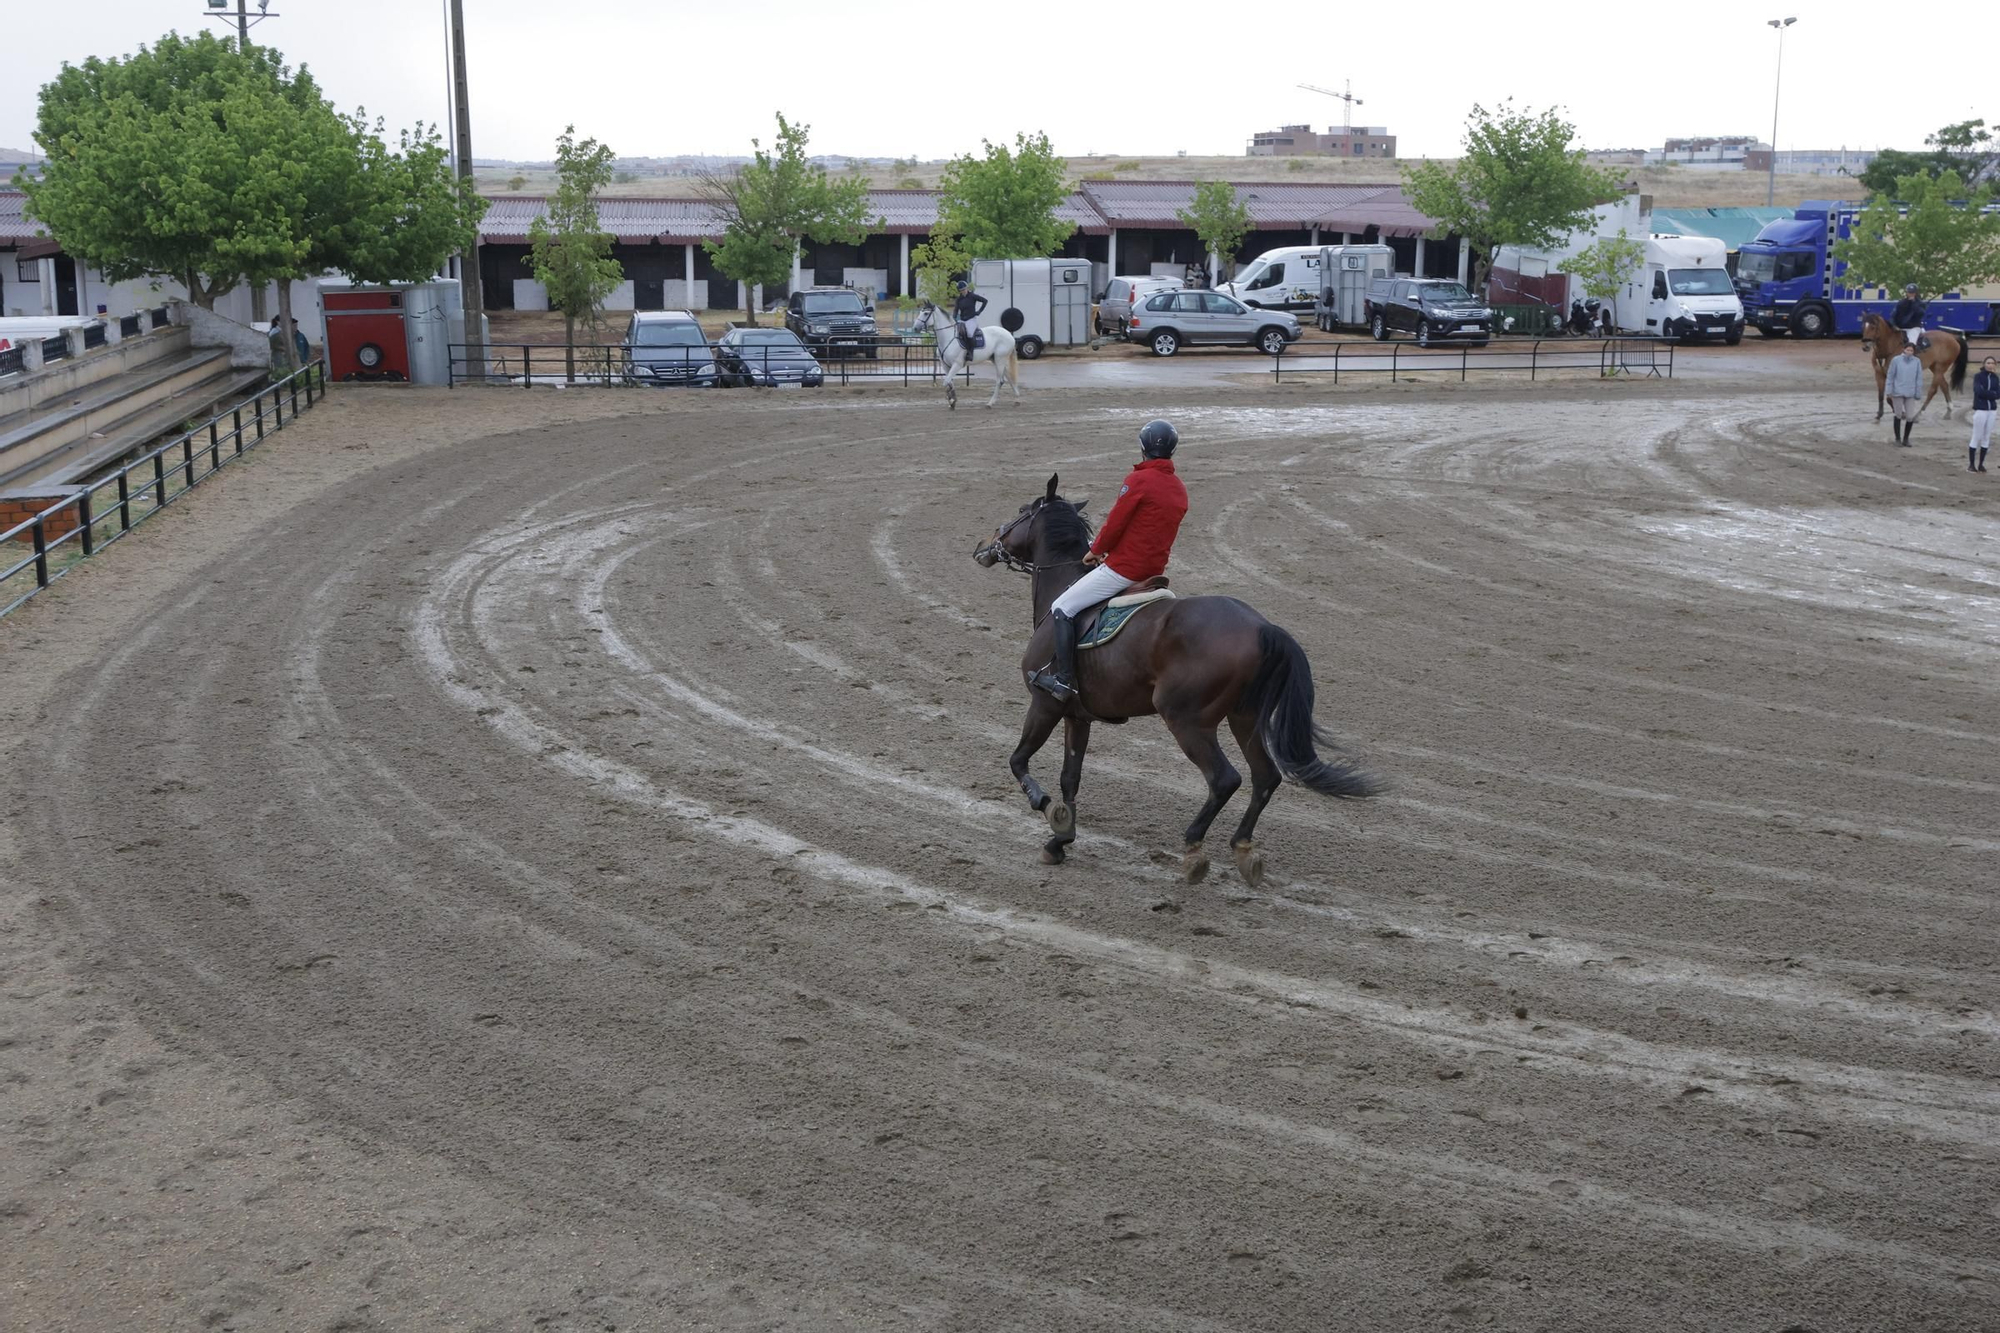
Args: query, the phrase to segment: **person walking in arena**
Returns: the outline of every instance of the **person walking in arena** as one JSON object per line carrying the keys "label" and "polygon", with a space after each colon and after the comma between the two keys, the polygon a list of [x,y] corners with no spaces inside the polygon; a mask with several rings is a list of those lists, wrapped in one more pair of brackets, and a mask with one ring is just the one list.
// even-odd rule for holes
{"label": "person walking in arena", "polygon": [[1898,445],[1908,446],[1918,412],[1920,398],[1923,392],[1923,368],[1913,346],[1906,345],[1889,363],[1885,381],[1885,392],[1894,410],[1893,429]]}
{"label": "person walking in arena", "polygon": [[1974,379],[1973,389],[1972,434],[1968,447],[1968,470],[1982,473],[1987,471],[1986,462],[1996,418],[2000,413],[2000,370],[1996,370],[1996,357],[1987,356]]}
{"label": "person walking in arena", "polygon": [[1189,507],[1187,492],[1171,461],[1179,440],[1175,428],[1165,420],[1153,420],[1138,433],[1143,460],[1125,477],[1118,496],[1083,561],[1090,569],[1053,602],[1054,660],[1050,669],[1034,673],[1030,682],[1065,703],[1076,695],[1077,617],[1089,608],[1165,571],[1176,535]]}

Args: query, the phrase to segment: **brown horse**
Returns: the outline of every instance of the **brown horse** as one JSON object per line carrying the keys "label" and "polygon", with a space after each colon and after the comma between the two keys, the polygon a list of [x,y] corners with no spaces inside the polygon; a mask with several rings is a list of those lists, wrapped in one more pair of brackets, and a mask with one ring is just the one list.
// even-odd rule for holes
{"label": "brown horse", "polygon": [[[1314,690],[1309,662],[1297,641],[1238,599],[1218,595],[1165,599],[1140,607],[1113,640],[1077,655],[1077,696],[1067,704],[1029,685],[1030,707],[1009,767],[1033,809],[1045,813],[1054,834],[1043,847],[1043,862],[1059,865],[1075,837],[1075,802],[1091,725],[1157,713],[1207,782],[1209,797],[1185,832],[1183,870],[1187,883],[1200,882],[1210,867],[1202,845],[1212,821],[1242,783],[1217,741],[1217,727],[1226,719],[1251,770],[1252,798],[1231,840],[1236,867],[1250,886],[1261,882],[1265,866],[1252,838],[1259,815],[1285,776],[1328,796],[1353,798],[1375,795],[1382,787],[1354,765],[1319,758],[1314,743],[1333,744],[1313,720]],[[1072,505],[1057,493],[1058,477],[1050,476],[1046,493],[1027,504],[974,557],[984,566],[1002,563],[1032,576],[1033,631],[1021,663],[1024,681],[1052,657],[1051,604],[1082,572],[1092,533],[1081,512],[1087,501]],[[1053,800],[1029,773],[1029,762],[1060,721],[1066,726],[1059,799]]]}
{"label": "brown horse", "polygon": [[[1917,355],[1930,377],[1930,384],[1919,413],[1928,408],[1932,398],[1942,392],[1946,405],[1945,420],[1952,417],[1952,389],[1962,389],[1969,361],[1969,341],[1958,334],[1940,329],[1928,331],[1929,348],[1919,348]],[[1862,346],[1871,352],[1878,391],[1877,422],[1884,414],[1884,392],[1889,361],[1901,352],[1906,343],[1905,334],[1875,312],[1867,312],[1862,321]]]}

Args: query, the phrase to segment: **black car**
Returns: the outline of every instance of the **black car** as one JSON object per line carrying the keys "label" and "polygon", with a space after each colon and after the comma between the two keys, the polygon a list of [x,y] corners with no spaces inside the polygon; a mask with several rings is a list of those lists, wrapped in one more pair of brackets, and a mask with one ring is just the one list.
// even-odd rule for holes
{"label": "black car", "polygon": [[877,356],[878,329],[871,305],[866,304],[859,293],[849,288],[812,288],[791,294],[786,306],[785,325],[808,348],[818,353],[827,354],[844,347],[871,357]]}
{"label": "black car", "polygon": [[765,386],[798,385],[816,388],[824,383],[824,369],[794,334],[788,329],[734,327],[728,330],[715,347],[722,384],[734,386]]}
{"label": "black car", "polygon": [[1421,347],[1447,341],[1467,341],[1481,347],[1491,340],[1494,313],[1455,280],[1384,277],[1371,280],[1363,309],[1374,339],[1383,341],[1394,331],[1412,332]]}

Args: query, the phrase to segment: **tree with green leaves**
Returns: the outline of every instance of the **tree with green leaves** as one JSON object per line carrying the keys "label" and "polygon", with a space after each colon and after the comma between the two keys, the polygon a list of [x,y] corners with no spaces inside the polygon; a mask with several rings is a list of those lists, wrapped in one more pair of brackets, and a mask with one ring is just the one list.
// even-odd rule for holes
{"label": "tree with green leaves", "polygon": [[556,159],[557,186],[544,211],[530,226],[530,267],[535,279],[545,287],[551,307],[562,311],[565,320],[566,378],[574,379],[575,326],[580,319],[593,328],[601,321],[603,300],[623,281],[622,267],[610,254],[613,238],[602,229],[594,197],[612,178],[613,149],[591,138],[577,140],[573,123],[558,137]]}
{"label": "tree with green leaves", "polygon": [[1435,222],[1433,236],[1456,234],[1474,250],[1473,291],[1482,291],[1499,247],[1556,248],[1566,236],[1589,222],[1593,207],[1618,197],[1623,185],[1618,171],[1590,166],[1576,141],[1575,128],[1550,109],[1537,114],[1516,107],[1509,101],[1490,111],[1478,104],[1473,107],[1464,140],[1464,155],[1455,161],[1426,161],[1405,166],[1405,192],[1412,206]]}
{"label": "tree with green leaves", "polygon": [[1209,181],[1197,186],[1188,209],[1177,210],[1176,217],[1193,231],[1209,253],[1216,257],[1217,269],[1212,278],[1219,282],[1226,279],[1243,239],[1251,230],[1252,220],[1246,204],[1239,199],[1234,186],[1222,181]]}
{"label": "tree with green leaves", "polygon": [[[769,152],[753,138],[753,160],[731,174],[712,174],[702,178],[701,192],[724,216],[723,239],[703,243],[719,272],[750,287],[788,282],[801,241],[859,244],[872,223],[867,210],[869,183],[866,177],[835,179],[808,159],[809,125],[789,122],[781,112],[777,116],[778,133]],[[756,325],[755,300],[749,300],[748,323]]]}
{"label": "tree with green leaves", "polygon": [[290,282],[335,270],[365,282],[421,279],[434,273],[448,255],[469,243],[485,208],[470,186],[451,175],[434,129],[403,133],[400,152],[384,146],[381,123],[337,114],[307,70],[290,71],[270,47],[247,51],[205,33],[188,40],[173,34],[125,59],[66,66],[42,91],[37,135],[51,154],[40,180],[16,180],[29,195],[29,209],[71,253],[116,281],[156,274],[174,277],[204,309],[242,283],[278,282],[284,364],[293,356]]}
{"label": "tree with green leaves", "polygon": [[912,248],[910,254],[912,267],[916,276],[918,298],[948,311],[952,308],[955,295],[954,283],[957,278],[970,273],[972,256],[963,246],[956,235],[934,231],[924,242]]}
{"label": "tree with green leaves", "polygon": [[1993,197],[1990,186],[1969,190],[1954,171],[1935,177],[1917,173],[1898,180],[1895,194],[1876,193],[1852,225],[1850,238],[1833,243],[1832,257],[1847,264],[1845,283],[1850,286],[1879,286],[1895,291],[1913,283],[1926,298],[2000,280],[2000,213],[1985,212]]}
{"label": "tree with green leaves", "polygon": [[524,189],[527,182],[525,175],[517,173],[509,178],[505,186],[509,192],[517,193]]}
{"label": "tree with green leaves", "polygon": [[947,164],[940,181],[937,231],[956,238],[957,247],[975,257],[1000,259],[1042,257],[1056,253],[1075,229],[1075,223],[1059,219],[1055,213],[1067,196],[1066,162],[1055,154],[1045,133],[1016,135],[1014,149],[985,141],[983,156],[964,155]]}
{"label": "tree with green leaves", "polygon": [[1630,237],[1623,227],[1613,236],[1601,237],[1565,261],[1561,269],[1578,280],[1588,296],[1611,303],[1614,327],[1617,325],[1617,299],[1620,292],[1640,270],[1645,258],[1644,244]]}
{"label": "tree with green leaves", "polygon": [[1871,193],[1894,193],[1902,179],[1916,174],[1936,178],[1953,171],[1965,182],[1976,185],[2000,175],[2000,146],[1982,118],[1946,125],[1926,138],[1927,151],[1883,150],[1855,177]]}

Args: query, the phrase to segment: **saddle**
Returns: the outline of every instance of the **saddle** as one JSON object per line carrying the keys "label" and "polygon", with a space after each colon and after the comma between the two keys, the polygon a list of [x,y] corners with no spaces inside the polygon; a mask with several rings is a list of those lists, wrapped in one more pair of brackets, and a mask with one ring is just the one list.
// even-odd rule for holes
{"label": "saddle", "polygon": [[1128,591],[1086,610],[1078,621],[1077,647],[1079,651],[1100,646],[1112,640],[1139,609],[1155,601],[1173,599],[1175,595],[1168,587],[1168,578],[1162,575],[1144,581]]}

